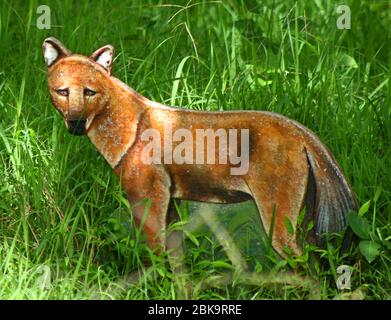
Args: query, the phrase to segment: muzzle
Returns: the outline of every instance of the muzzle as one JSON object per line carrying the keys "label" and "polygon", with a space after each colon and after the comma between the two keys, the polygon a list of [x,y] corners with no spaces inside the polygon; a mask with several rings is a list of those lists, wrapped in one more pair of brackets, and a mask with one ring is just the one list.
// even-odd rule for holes
{"label": "muzzle", "polygon": [[71,134],[76,135],[84,135],[86,131],[86,119],[75,119],[71,120],[67,120],[68,130]]}

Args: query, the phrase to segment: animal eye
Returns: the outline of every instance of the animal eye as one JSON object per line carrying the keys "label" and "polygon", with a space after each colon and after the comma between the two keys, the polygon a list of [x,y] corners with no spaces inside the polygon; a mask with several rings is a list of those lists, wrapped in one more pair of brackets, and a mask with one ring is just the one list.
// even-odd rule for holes
{"label": "animal eye", "polygon": [[96,92],[90,89],[86,88],[84,90],[84,95],[89,96],[93,96],[97,93]]}
{"label": "animal eye", "polygon": [[66,89],[57,89],[56,92],[60,95],[64,96],[68,96],[69,95],[69,91],[66,87]]}

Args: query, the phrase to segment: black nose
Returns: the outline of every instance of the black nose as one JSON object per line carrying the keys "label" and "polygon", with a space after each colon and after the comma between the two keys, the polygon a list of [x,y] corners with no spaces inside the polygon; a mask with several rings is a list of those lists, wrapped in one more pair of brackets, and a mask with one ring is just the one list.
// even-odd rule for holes
{"label": "black nose", "polygon": [[76,119],[72,120],[68,120],[68,131],[72,134],[77,135],[81,135],[85,134],[85,128],[86,120],[84,119]]}

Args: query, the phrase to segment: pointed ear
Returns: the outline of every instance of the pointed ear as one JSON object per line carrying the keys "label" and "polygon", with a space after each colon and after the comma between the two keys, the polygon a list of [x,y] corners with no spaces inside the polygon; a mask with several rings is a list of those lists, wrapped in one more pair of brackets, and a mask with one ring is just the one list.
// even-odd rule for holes
{"label": "pointed ear", "polygon": [[114,50],[113,46],[109,45],[107,45],[95,51],[90,57],[92,59],[102,66],[103,66],[103,68],[107,70],[109,74],[111,74],[112,62],[113,62],[114,54]]}
{"label": "pointed ear", "polygon": [[68,56],[72,54],[60,41],[53,37],[50,37],[44,40],[42,48],[43,48],[43,53],[47,67],[49,67],[52,65],[61,58]]}

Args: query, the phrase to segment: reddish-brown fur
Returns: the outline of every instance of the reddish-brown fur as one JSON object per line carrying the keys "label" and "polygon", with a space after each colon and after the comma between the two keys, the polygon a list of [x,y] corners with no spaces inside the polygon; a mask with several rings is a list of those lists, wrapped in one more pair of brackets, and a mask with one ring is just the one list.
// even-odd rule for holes
{"label": "reddish-brown fur", "polygon": [[[274,214],[273,246],[280,254],[284,255],[284,247],[288,246],[296,255],[301,253],[300,247],[297,243],[297,224],[299,212],[305,207],[309,208],[306,220],[318,220],[318,231],[337,231],[344,227],[346,214],[355,207],[354,196],[331,154],[313,133],[299,124],[282,116],[268,112],[249,111],[245,112],[201,112],[170,107],[148,100],[115,78],[111,76],[111,65],[107,68],[96,62],[102,52],[112,49],[111,45],[101,48],[90,57],[72,54],[56,39],[50,38],[44,41],[44,53],[46,58],[48,47],[58,51],[55,61],[48,66],[49,91],[54,105],[68,124],[71,119],[87,119],[85,132],[120,178],[134,213],[136,221],[143,224],[150,247],[165,245],[165,235],[167,216],[171,199],[184,199],[208,202],[229,203],[254,199],[259,210],[265,230],[269,233]],[[249,169],[246,175],[230,175],[230,164],[174,164],[146,165],[141,158],[141,151],[146,143],[140,139],[141,132],[150,128],[157,129],[164,137],[164,126],[171,122],[173,131],[182,128],[190,129],[195,135],[195,129],[248,128],[250,135]],[[83,94],[85,87],[97,92],[92,98]],[[57,93],[58,88],[68,88],[69,96],[62,96]],[[152,203],[146,218],[145,214],[145,199],[150,199]],[[292,234],[287,230],[287,218],[296,229]],[[313,233],[309,240],[316,241],[321,235]]]}

